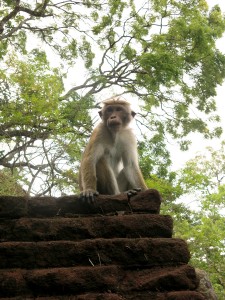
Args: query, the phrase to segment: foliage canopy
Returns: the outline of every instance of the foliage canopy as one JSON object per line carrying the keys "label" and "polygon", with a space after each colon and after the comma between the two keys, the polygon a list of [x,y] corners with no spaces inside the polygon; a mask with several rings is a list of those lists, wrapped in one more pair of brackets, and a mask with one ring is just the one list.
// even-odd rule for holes
{"label": "foliage canopy", "polygon": [[28,193],[40,195],[76,191],[77,175],[77,168],[82,148],[96,120],[96,110],[100,101],[114,94],[120,94],[141,106],[141,111],[138,115],[137,124],[144,132],[149,142],[154,142],[156,146],[151,149],[153,156],[165,157],[165,164],[169,165],[169,154],[164,148],[166,139],[170,138],[178,140],[182,149],[186,150],[190,142],[188,137],[189,133],[198,131],[208,138],[221,135],[220,125],[208,126],[219,121],[214,98],[217,86],[222,83],[225,76],[225,56],[216,48],[216,42],[222,35],[225,29],[225,19],[217,5],[209,12],[206,1],[166,0],[127,1],[119,0],[96,0],[72,1],[40,0],[36,1],[20,0],[12,1],[2,0],[0,10],[0,91],[1,95],[0,104],[0,165],[23,175],[26,181]]}
{"label": "foliage canopy", "polygon": [[[55,195],[77,191],[77,171],[83,146],[97,120],[96,115],[101,101],[115,94],[122,95],[140,108],[136,120],[136,124],[142,136],[139,143],[142,170],[149,186],[153,186],[161,192],[165,200],[163,208],[164,212],[172,214],[175,221],[175,234],[189,241],[192,252],[192,263],[208,271],[218,294],[223,300],[225,287],[224,276],[225,269],[224,260],[224,210],[225,188],[223,175],[225,156],[223,143],[220,153],[209,149],[211,159],[200,156],[189,162],[177,178],[175,173],[169,173],[168,168],[171,162],[166,145],[168,139],[176,139],[184,151],[190,143],[189,134],[193,132],[199,132],[206,138],[218,137],[222,132],[216,110],[215,96],[217,86],[222,84],[225,77],[225,56],[216,48],[216,41],[221,38],[225,30],[225,19],[218,5],[214,6],[209,12],[206,0],[89,0],[73,1],[39,0],[35,1],[21,0],[1,0],[0,6],[0,181],[10,184],[2,189],[0,193],[25,193],[15,180],[19,180],[29,195]],[[189,197],[193,191],[199,191],[195,196],[199,204],[197,212],[175,200],[181,197]]]}
{"label": "foliage canopy", "polygon": [[225,216],[225,178],[224,174],[225,154],[225,141],[223,141],[219,150],[215,150],[209,147],[204,154],[199,154],[186,163],[185,167],[179,171],[176,175],[172,174],[165,179],[160,179],[156,176],[152,176],[149,183],[160,191],[163,196],[164,201],[162,207],[161,213],[169,214],[173,216],[174,224],[174,235],[187,241],[191,252],[191,264],[196,267],[204,270],[209,274],[211,282],[219,300],[224,299],[225,295],[225,224],[224,220]]}

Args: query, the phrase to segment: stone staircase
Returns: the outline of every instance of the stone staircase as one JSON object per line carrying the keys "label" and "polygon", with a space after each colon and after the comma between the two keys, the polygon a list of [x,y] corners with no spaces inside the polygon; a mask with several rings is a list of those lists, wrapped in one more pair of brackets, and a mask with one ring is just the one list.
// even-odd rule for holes
{"label": "stone staircase", "polygon": [[172,238],[173,224],[170,216],[159,214],[161,199],[159,194],[155,189],[142,192],[128,200],[126,194],[111,196],[100,195],[92,206],[79,201],[78,196],[52,197],[35,197],[31,198],[4,196],[0,196],[0,299],[41,299],[118,300],[128,299],[173,300],[201,300],[205,299],[202,294],[197,291],[198,282],[194,268],[188,265],[190,256],[185,240]]}

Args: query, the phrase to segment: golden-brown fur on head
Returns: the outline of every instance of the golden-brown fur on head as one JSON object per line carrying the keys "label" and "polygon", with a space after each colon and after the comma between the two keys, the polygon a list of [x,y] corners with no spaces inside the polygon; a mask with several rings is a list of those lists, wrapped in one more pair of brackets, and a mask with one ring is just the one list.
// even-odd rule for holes
{"label": "golden-brown fur on head", "polygon": [[118,96],[114,96],[112,97],[107,99],[103,101],[102,100],[103,107],[101,111],[100,110],[99,114],[102,118],[102,114],[104,110],[105,110],[107,106],[112,105],[121,105],[125,107],[127,111],[127,113],[133,117],[137,114],[135,112],[131,110],[131,104],[126,100]]}
{"label": "golden-brown fur on head", "polygon": [[104,106],[117,104],[122,105],[130,106],[130,103],[124,99],[118,96],[114,96],[112,97],[107,99],[103,101],[102,102],[102,103]]}

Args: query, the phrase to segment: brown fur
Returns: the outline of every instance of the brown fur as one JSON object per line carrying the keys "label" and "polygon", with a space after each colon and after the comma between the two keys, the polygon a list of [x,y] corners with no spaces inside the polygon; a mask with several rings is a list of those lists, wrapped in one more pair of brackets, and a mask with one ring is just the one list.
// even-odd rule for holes
{"label": "brown fur", "polygon": [[136,139],[132,131],[128,126],[135,114],[131,109],[129,103],[124,100],[112,98],[103,102],[104,105],[102,109],[99,113],[102,119],[102,121],[94,130],[85,150],[81,163],[79,180],[80,178],[80,185],[81,195],[85,198],[94,197],[92,196],[99,193],[104,194],[117,194],[135,188],[147,189],[138,164],[137,148]]}

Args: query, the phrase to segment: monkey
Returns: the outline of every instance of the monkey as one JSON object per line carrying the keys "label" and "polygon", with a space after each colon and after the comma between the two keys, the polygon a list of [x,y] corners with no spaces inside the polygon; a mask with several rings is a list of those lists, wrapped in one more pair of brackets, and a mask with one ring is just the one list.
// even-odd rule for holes
{"label": "monkey", "polygon": [[99,115],[101,118],[101,122],[92,132],[89,142],[86,147],[81,162],[79,176],[80,198],[84,201],[91,203],[99,193],[107,195],[114,195],[129,191],[128,197],[140,190],[146,190],[147,188],[140,169],[138,161],[137,143],[135,135],[129,125],[136,114],[135,112],[131,110],[130,103],[125,100],[118,97],[114,97],[103,101],[103,108],[99,111]]}

